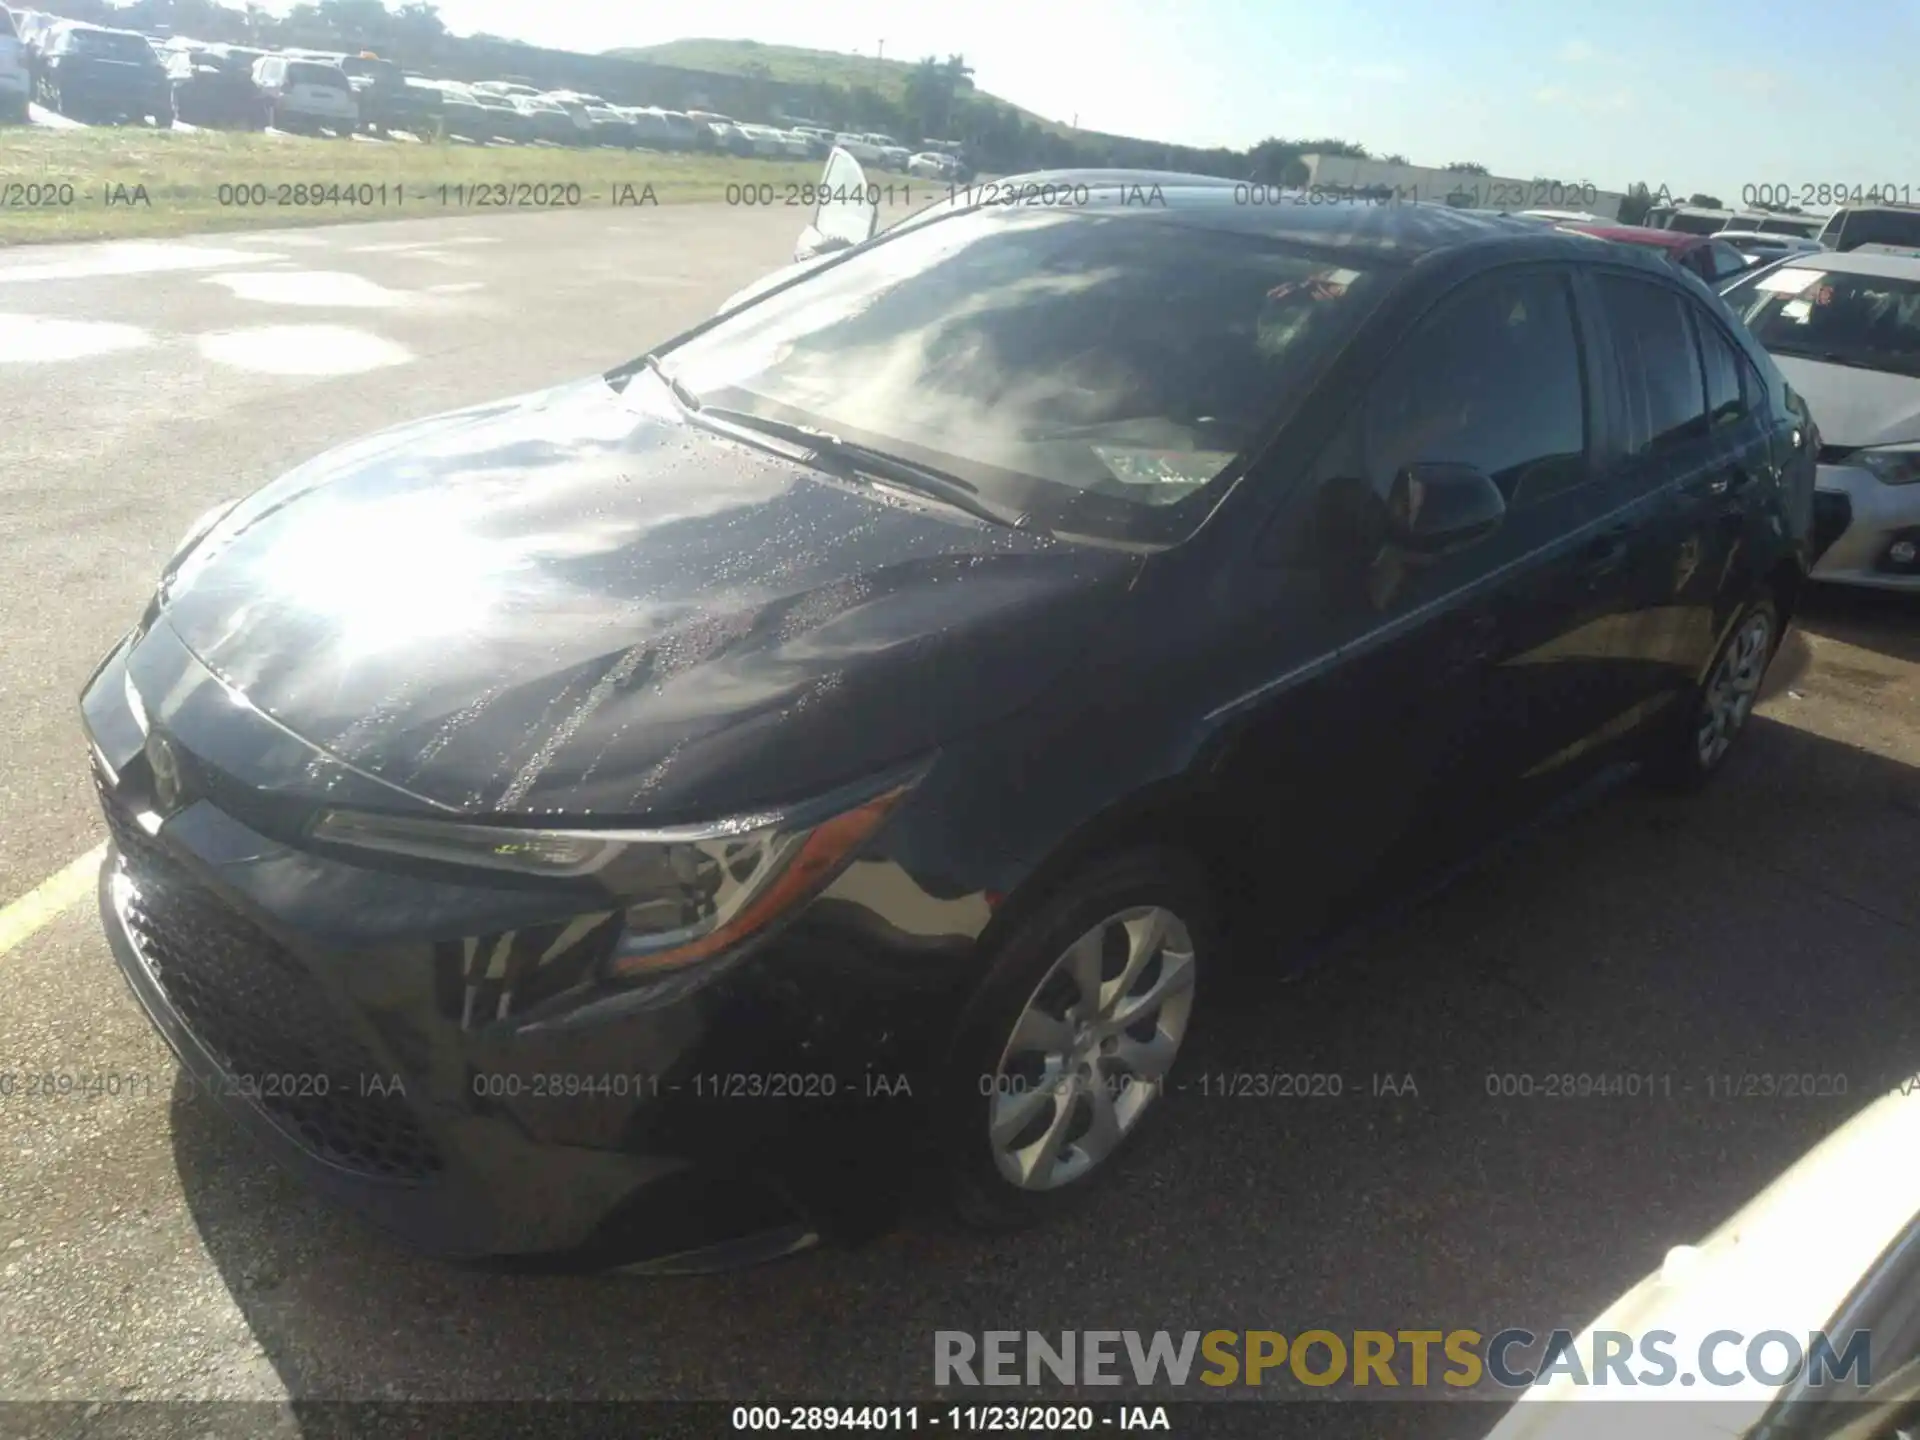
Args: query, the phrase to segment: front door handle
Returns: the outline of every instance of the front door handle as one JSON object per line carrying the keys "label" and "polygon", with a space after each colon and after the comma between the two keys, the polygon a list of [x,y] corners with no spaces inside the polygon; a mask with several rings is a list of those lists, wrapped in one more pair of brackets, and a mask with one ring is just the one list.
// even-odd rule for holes
{"label": "front door handle", "polygon": [[1619,570],[1626,562],[1631,552],[1631,538],[1625,531],[1615,531],[1603,536],[1592,542],[1579,553],[1579,562],[1584,576],[1591,585],[1596,585]]}
{"label": "front door handle", "polygon": [[1753,482],[1754,477],[1751,471],[1742,466],[1735,466],[1714,476],[1709,482],[1706,488],[1709,495],[1716,497],[1722,497],[1742,491]]}

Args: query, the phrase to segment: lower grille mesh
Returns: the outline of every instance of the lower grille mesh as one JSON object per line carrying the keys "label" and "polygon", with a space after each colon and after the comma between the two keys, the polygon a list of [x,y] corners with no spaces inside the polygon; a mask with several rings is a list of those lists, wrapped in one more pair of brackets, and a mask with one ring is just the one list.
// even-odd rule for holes
{"label": "lower grille mesh", "polygon": [[187,874],[103,790],[102,799],[130,893],[122,911],[146,965],[188,1028],[219,1061],[232,1092],[249,1097],[313,1154],[343,1168],[392,1179],[427,1179],[443,1169],[443,1161],[395,1084],[345,1025],[319,986],[291,954]]}

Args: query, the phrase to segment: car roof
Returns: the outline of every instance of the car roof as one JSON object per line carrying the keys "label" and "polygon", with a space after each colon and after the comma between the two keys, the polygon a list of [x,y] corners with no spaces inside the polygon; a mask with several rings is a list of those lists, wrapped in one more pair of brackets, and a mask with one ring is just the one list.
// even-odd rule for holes
{"label": "car roof", "polygon": [[1679,251],[1709,242],[1716,237],[1637,226],[1609,226],[1578,223],[1569,223],[1560,228],[1616,242]]}
{"label": "car roof", "polygon": [[1761,242],[1807,253],[1818,253],[1820,248],[1817,241],[1812,238],[1788,232],[1741,229],[1719,231],[1710,236],[1700,238],[1734,241],[1750,241]]}
{"label": "car roof", "polygon": [[[1437,203],[1316,200],[1310,192],[1270,190],[1280,203],[1248,203],[1249,186],[1217,177],[1153,171],[1061,170],[1006,177],[989,187],[971,187],[921,216],[952,208],[1011,217],[1033,214],[1037,206],[1001,203],[1009,191],[1071,187],[1071,200],[1060,207],[1067,214],[1089,214],[1255,235],[1350,257],[1371,264],[1411,264],[1428,255],[1480,246],[1510,250],[1515,258],[1593,260],[1590,241],[1537,223],[1500,216],[1475,215]],[[1609,259],[1669,274],[1663,259],[1624,248]],[[980,197],[971,204],[961,201],[970,192]],[[918,214],[902,222],[902,227],[920,221]]]}
{"label": "car roof", "polygon": [[1842,252],[1807,252],[1790,256],[1783,269],[1798,265],[1811,265],[1828,272],[1920,280],[1920,255],[1879,252],[1863,249]]}
{"label": "car roof", "polygon": [[147,38],[139,32],[118,27],[102,26],[88,22],[56,18],[55,28],[75,32],[103,33],[125,35],[144,40]]}

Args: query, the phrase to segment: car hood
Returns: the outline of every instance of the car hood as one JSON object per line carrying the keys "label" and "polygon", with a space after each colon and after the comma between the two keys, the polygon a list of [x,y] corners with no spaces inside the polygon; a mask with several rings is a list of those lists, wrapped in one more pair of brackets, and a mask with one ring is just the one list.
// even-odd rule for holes
{"label": "car hood", "polygon": [[321,456],[240,503],[186,556],[163,587],[163,621],[229,688],[307,742],[419,799],[471,813],[565,813],[671,822],[712,818],[818,792],[919,754],[1025,704],[1083,653],[1140,562],[1134,555],[995,526],[938,505],[825,473],[693,425],[644,371],[621,393],[603,377],[400,427]]}
{"label": "car hood", "polygon": [[1850,448],[1920,441],[1920,379],[1907,376],[1777,354],[1774,359],[1787,380],[1806,400],[1825,443]]}

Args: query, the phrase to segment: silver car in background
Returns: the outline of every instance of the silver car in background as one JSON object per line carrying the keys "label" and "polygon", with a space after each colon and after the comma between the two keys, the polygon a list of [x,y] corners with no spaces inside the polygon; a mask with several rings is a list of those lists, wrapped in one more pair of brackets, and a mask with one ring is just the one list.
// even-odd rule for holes
{"label": "silver car in background", "polygon": [[1825,247],[1816,240],[1797,235],[1760,230],[1730,229],[1716,233],[1713,238],[1732,247],[1749,258],[1750,263],[1759,264],[1795,254],[1816,254],[1824,252]]}
{"label": "silver car in background", "polygon": [[1776,360],[1790,384],[1805,398],[1821,435],[1817,489],[1820,529],[1832,539],[1811,574],[1817,580],[1920,593],[1920,254],[1859,250],[1794,257],[1757,270],[1723,291],[1723,298]]}

